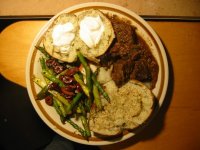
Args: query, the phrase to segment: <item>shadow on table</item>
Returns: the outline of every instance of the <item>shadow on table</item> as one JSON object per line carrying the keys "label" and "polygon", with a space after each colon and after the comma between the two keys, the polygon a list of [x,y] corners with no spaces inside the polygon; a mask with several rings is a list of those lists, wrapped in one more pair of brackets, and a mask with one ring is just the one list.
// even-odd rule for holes
{"label": "shadow on table", "polygon": [[112,150],[113,146],[115,147],[115,150],[120,150],[135,144],[140,141],[143,141],[155,138],[164,128],[165,126],[165,115],[170,105],[173,93],[174,87],[174,75],[172,62],[169,55],[166,47],[164,46],[165,48],[168,61],[169,69],[169,79],[167,91],[163,104],[157,115],[150,121],[149,125],[145,127],[137,134],[131,138],[122,142],[111,145],[103,146],[100,148],[108,150]]}
{"label": "shadow on table", "polygon": [[99,148],[97,147],[84,145],[75,143],[65,139],[58,135],[49,128],[39,117],[33,108],[28,95],[26,88],[22,87],[7,80],[0,74],[0,150],[44,150],[42,149],[49,150],[64,150],[65,147],[68,147],[68,150],[98,150]]}

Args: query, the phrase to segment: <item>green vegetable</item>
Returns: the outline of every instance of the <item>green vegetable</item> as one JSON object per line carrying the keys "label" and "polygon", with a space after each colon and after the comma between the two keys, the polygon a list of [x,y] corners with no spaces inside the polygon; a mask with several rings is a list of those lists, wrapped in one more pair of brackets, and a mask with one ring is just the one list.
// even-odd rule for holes
{"label": "green vegetable", "polygon": [[54,107],[56,111],[60,116],[63,115],[59,106],[56,99],[53,98],[53,107]]}
{"label": "green vegetable", "polygon": [[65,108],[64,108],[62,103],[54,97],[53,98],[53,107],[55,104],[55,106],[58,112],[59,110],[60,113],[58,114],[64,117],[66,117],[67,113],[66,114]]}
{"label": "green vegetable", "polygon": [[67,107],[70,107],[70,104],[67,99],[66,99],[62,96],[61,95],[61,94],[56,91],[52,90],[49,90],[49,94],[50,93],[58,100],[66,106],[66,109],[70,109]]}
{"label": "green vegetable", "polygon": [[90,137],[91,135],[90,129],[89,128],[89,124],[87,120],[87,115],[83,106],[80,102],[79,105],[79,107],[81,111],[81,116],[80,116],[82,124],[85,130],[87,136]]}
{"label": "green vegetable", "polygon": [[44,54],[46,58],[51,58],[51,57],[46,51],[44,45],[43,47],[39,46],[35,46],[35,48],[39,50],[40,52]]}
{"label": "green vegetable", "polygon": [[80,85],[82,89],[88,98],[89,96],[90,98],[90,93],[88,88],[85,84],[81,79],[80,76],[76,73],[74,76],[74,78]]}
{"label": "green vegetable", "polygon": [[40,59],[41,69],[42,67],[42,73],[45,78],[45,79],[49,79],[47,80],[45,81],[48,83],[50,82],[48,80],[49,80],[55,83],[57,83],[60,87],[64,87],[65,86],[63,82],[57,78],[56,77],[53,72],[53,71],[49,69],[46,65],[45,60],[42,56]]}
{"label": "green vegetable", "polygon": [[67,71],[69,69],[66,69],[60,73],[55,77],[58,78],[62,75],[64,75]]}
{"label": "green vegetable", "polygon": [[60,87],[64,87],[65,86],[63,82],[57,78],[56,79],[56,75],[55,77],[52,73],[51,75],[47,70],[42,70],[42,72],[44,76],[45,77],[51,81],[58,84]]}
{"label": "green vegetable", "polygon": [[46,70],[47,68],[46,67],[45,60],[42,56],[39,60],[40,60],[40,64],[42,68],[42,70]]}
{"label": "green vegetable", "polygon": [[71,102],[69,107],[68,107],[66,111],[67,113],[72,111],[72,110],[76,104],[77,104],[80,99],[82,95],[82,93],[77,93],[76,95]]}
{"label": "green vegetable", "polygon": [[41,100],[45,98],[48,94],[48,85],[45,85],[37,95],[36,98],[37,100]]}
{"label": "green vegetable", "polygon": [[38,78],[34,76],[33,76],[32,80],[33,78],[33,82],[34,82],[39,86],[42,88],[46,86],[46,83],[39,78]]}
{"label": "green vegetable", "polygon": [[78,57],[86,72],[86,84],[89,90],[89,95],[90,95],[87,100],[86,104],[87,104],[88,109],[89,111],[92,103],[92,95],[91,97],[92,89],[93,85],[92,84],[91,74],[92,74],[91,70],[86,60],[83,55],[82,55],[80,51],[78,51],[77,54]]}
{"label": "green vegetable", "polygon": [[104,97],[107,101],[110,101],[110,99],[108,95],[105,90],[104,90],[100,84],[97,80],[95,75],[93,73],[92,78],[93,82],[96,87],[97,87],[99,91]]}
{"label": "green vegetable", "polygon": [[101,99],[100,98],[98,89],[96,85],[94,83],[93,88],[94,101],[96,105],[98,110],[102,110],[102,106]]}
{"label": "green vegetable", "polygon": [[87,139],[88,138],[87,134],[84,130],[71,120],[72,119],[67,118],[66,121],[78,131],[79,131],[80,134]]}
{"label": "green vegetable", "polygon": [[86,72],[86,85],[88,86],[89,90],[90,92],[92,88],[91,71],[91,70],[87,63],[87,62],[84,57],[81,53],[81,52],[78,51],[77,54],[78,57]]}

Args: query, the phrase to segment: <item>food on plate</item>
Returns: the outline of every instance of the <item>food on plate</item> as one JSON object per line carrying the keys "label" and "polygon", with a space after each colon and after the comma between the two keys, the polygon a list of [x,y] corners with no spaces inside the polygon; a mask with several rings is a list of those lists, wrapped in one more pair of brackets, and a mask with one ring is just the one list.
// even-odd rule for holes
{"label": "food on plate", "polygon": [[115,36],[114,31],[112,25],[110,21],[101,11],[93,9],[92,9],[85,11],[78,15],[79,21],[80,31],[79,29],[79,34],[78,38],[80,38],[78,46],[78,48],[85,57],[91,60],[98,62],[97,58],[96,57],[100,56],[105,53],[108,48],[112,42]]}
{"label": "food on plate", "polygon": [[[110,136],[116,135],[121,133],[125,130],[134,129],[144,124],[150,116],[154,108],[154,97],[151,90],[155,87],[158,74],[158,65],[147,44],[141,37],[137,35],[136,28],[130,24],[127,20],[118,17],[111,14],[103,14],[100,10],[91,9],[83,12],[77,15],[64,13],[57,17],[44,35],[43,40],[35,47],[42,53],[39,59],[43,80],[34,75],[33,80],[41,89],[37,94],[35,98],[39,100],[45,99],[46,104],[55,108],[60,117],[62,124],[67,122],[77,130],[86,140],[92,136],[91,131],[101,135]],[[146,87],[146,82],[150,82],[150,88]]]}
{"label": "food on plate", "polygon": [[151,82],[150,87],[152,90],[155,86],[157,79],[158,73],[158,69],[159,71],[158,65],[147,44],[146,43],[141,37],[136,34],[136,28],[131,25],[128,21],[124,20],[121,19],[116,16],[110,16],[109,18],[113,26],[116,37],[113,42],[111,47],[107,50],[105,54],[99,57],[100,59],[100,64],[103,66],[108,67],[112,65],[113,65],[112,75],[111,75],[117,86],[119,87],[126,83],[127,81],[131,79],[138,80],[142,82]]}
{"label": "food on plate", "polygon": [[77,36],[78,28],[78,20],[76,16],[72,14],[65,13],[60,15],[52,22],[52,24],[51,25],[44,35],[43,42],[45,49],[48,53],[50,55],[53,57],[62,61],[68,62],[72,62],[76,61],[77,58],[76,53],[75,41]]}
{"label": "food on plate", "polygon": [[89,122],[90,128],[92,131],[101,135],[108,136],[113,136],[121,133],[125,130],[129,129],[133,129],[139,126],[144,123],[151,114],[153,110],[154,98],[154,97],[150,89],[148,88],[142,83],[135,80],[131,80],[121,87],[119,89],[112,80],[103,85],[105,86],[105,90],[108,94],[110,97],[110,103],[106,103],[103,110],[101,111],[94,111],[96,110],[91,111],[90,118]]}
{"label": "food on plate", "polygon": [[68,62],[72,62],[76,61],[76,50],[81,51],[84,56],[89,59],[98,62],[97,57],[105,53],[108,48],[112,42],[115,36],[111,23],[109,20],[100,10],[90,9],[78,15],[64,13],[59,16],[55,19],[50,27],[44,35],[43,42],[47,52],[52,56],[62,61]]}

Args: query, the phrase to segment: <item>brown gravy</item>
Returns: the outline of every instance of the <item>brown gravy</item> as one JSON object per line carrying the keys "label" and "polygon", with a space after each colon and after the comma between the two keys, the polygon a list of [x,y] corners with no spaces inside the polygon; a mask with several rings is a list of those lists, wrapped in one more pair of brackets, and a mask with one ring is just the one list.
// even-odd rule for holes
{"label": "brown gravy", "polygon": [[110,65],[113,65],[113,69],[111,75],[117,86],[120,87],[131,79],[140,80],[138,81],[145,82],[150,82],[151,84],[150,88],[152,89],[154,88],[157,81],[158,72],[159,68],[157,63],[154,57],[151,52],[149,47],[143,39],[135,33],[136,28],[130,25],[130,23],[121,19],[120,19],[116,16],[111,16],[109,18],[113,26],[115,33],[116,37],[112,44],[105,54],[101,56],[100,57],[100,62],[102,66],[106,67],[110,67]]}

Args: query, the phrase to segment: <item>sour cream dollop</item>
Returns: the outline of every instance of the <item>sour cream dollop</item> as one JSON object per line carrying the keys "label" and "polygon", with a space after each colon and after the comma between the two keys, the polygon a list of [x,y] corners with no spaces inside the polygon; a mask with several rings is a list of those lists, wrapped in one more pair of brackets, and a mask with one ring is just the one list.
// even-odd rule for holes
{"label": "sour cream dollop", "polygon": [[55,25],[55,27],[53,29],[52,35],[53,41],[53,45],[61,47],[60,50],[61,53],[65,53],[69,50],[70,46],[70,45],[74,39],[75,37],[75,33],[73,32],[74,28],[73,24],[70,22],[66,22],[68,23]]}
{"label": "sour cream dollop", "polygon": [[104,25],[100,17],[101,16],[93,17],[89,16],[85,16],[81,21],[80,24],[80,28],[79,35],[81,39],[89,48],[93,48],[96,47],[96,46],[99,42],[101,38],[102,34],[104,31]]}

